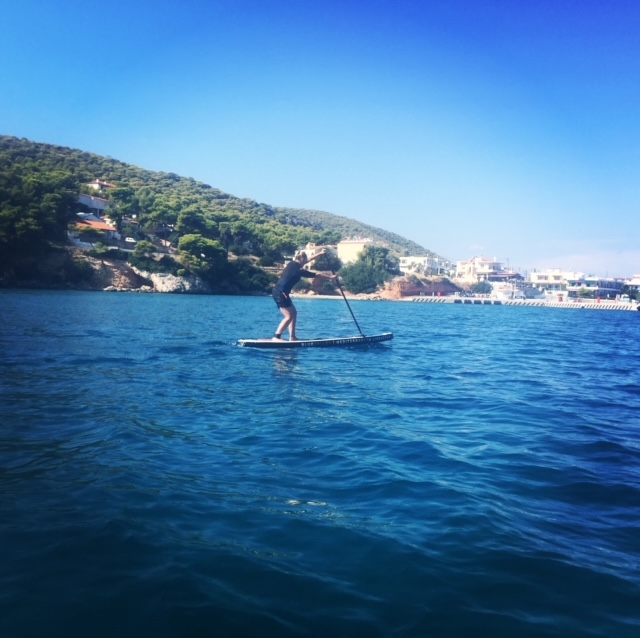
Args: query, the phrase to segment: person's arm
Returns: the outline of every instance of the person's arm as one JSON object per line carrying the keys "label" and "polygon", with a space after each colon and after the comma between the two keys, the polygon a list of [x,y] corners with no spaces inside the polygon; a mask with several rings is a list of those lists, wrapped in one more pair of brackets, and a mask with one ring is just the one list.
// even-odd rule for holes
{"label": "person's arm", "polygon": [[337,277],[336,273],[331,275],[320,272],[315,272],[302,269],[300,272],[303,277],[320,277],[331,280],[335,280]]}
{"label": "person's arm", "polygon": [[327,253],[327,249],[325,248],[323,248],[320,252],[312,256],[307,262],[308,263],[310,263],[321,256]]}
{"label": "person's arm", "polygon": [[[306,273],[302,276],[310,277],[314,277],[319,276],[330,280],[334,280],[338,277],[335,274],[329,275],[322,273],[318,273],[302,269],[301,273]],[[319,257],[327,253],[329,251],[325,248],[318,253],[311,257],[306,263],[310,263]]]}
{"label": "person's arm", "polygon": [[319,276],[329,280],[336,280],[338,276],[337,274],[330,274],[320,273],[316,273],[316,276]]}

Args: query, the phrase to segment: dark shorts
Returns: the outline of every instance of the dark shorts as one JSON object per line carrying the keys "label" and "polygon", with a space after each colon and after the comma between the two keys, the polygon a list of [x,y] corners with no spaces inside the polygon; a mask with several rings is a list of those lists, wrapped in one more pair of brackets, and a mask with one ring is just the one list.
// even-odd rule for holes
{"label": "dark shorts", "polygon": [[276,304],[280,308],[288,308],[294,305],[293,304],[288,294],[282,291],[278,288],[274,288],[272,292],[272,296]]}

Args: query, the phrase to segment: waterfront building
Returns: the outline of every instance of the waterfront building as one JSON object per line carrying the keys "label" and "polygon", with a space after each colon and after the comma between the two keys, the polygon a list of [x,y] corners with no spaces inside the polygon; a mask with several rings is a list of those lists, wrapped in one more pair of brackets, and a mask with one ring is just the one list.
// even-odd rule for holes
{"label": "waterfront building", "polygon": [[566,290],[566,282],[568,276],[579,276],[579,273],[566,273],[561,270],[563,269],[556,268],[554,269],[548,269],[540,271],[533,271],[530,275],[531,284],[539,288],[550,291],[559,292]]}
{"label": "waterfront building", "polygon": [[626,281],[626,285],[628,286],[630,290],[637,292],[640,290],[640,274],[635,274],[632,278]]}
{"label": "waterfront building", "polygon": [[620,294],[625,285],[625,281],[621,279],[607,278],[600,278],[593,276],[572,278],[568,278],[566,290],[569,297],[575,297],[582,296],[594,298],[614,298]]}
{"label": "waterfront building", "polygon": [[539,289],[546,297],[561,300],[566,296],[568,280],[579,280],[584,277],[584,273],[573,271],[565,271],[559,268],[552,268],[554,269],[534,270],[530,275],[530,281],[532,286]]}
{"label": "waterfront building", "polygon": [[481,256],[477,256],[467,261],[459,261],[456,265],[455,279],[465,283],[476,283],[484,281],[516,281],[524,279],[519,273],[510,271],[504,269],[502,262]]}

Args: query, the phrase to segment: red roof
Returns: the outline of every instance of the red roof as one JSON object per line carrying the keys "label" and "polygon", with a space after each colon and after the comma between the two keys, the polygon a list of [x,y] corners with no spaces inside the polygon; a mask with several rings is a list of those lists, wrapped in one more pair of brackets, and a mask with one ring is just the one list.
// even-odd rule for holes
{"label": "red roof", "polygon": [[117,229],[107,223],[90,220],[77,221],[76,226],[81,226],[86,225],[96,230],[110,231],[112,232]]}

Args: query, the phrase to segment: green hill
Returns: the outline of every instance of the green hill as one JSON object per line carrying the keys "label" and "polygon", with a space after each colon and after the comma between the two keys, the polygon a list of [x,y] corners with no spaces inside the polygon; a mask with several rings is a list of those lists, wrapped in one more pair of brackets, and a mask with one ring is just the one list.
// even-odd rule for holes
{"label": "green hill", "polygon": [[194,236],[238,255],[252,255],[264,267],[278,262],[305,243],[330,244],[355,236],[368,237],[384,244],[396,255],[434,253],[396,234],[343,217],[320,211],[274,207],[245,198],[234,197],[207,184],[171,173],[149,171],[114,159],[83,151],[6,136],[0,137],[0,272],[5,280],[22,276],[21,269],[55,246],[65,242],[67,226],[77,220],[77,212],[83,209],[77,202],[80,193],[96,194],[86,184],[96,179],[115,185],[98,194],[110,200],[110,215],[120,227],[127,220],[133,219],[141,237],[147,234],[172,239],[176,244],[181,238]]}

